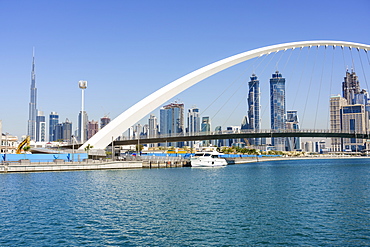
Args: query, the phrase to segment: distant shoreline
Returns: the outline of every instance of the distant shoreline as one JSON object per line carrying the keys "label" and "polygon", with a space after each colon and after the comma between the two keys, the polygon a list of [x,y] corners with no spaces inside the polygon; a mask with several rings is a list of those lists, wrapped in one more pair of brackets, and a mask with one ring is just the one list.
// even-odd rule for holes
{"label": "distant shoreline", "polygon": [[230,165],[236,164],[251,163],[262,162],[269,161],[290,160],[297,160],[318,159],[370,159],[370,156],[346,156],[342,155],[332,156],[322,156],[316,155],[318,156],[310,156],[290,157],[251,157],[239,158],[227,159]]}

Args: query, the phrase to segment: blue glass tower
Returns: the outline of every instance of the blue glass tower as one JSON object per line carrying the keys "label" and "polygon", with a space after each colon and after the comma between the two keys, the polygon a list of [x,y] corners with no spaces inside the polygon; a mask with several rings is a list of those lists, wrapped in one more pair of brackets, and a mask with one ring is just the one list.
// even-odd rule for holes
{"label": "blue glass tower", "polygon": [[52,142],[57,140],[57,136],[55,134],[56,126],[58,125],[59,121],[59,117],[58,113],[54,112],[51,112],[49,116],[49,141]]}
{"label": "blue glass tower", "polygon": [[[254,74],[253,73],[248,84],[249,85],[248,102],[248,129],[253,130],[260,130],[260,121],[261,123],[260,116],[260,88],[259,81],[256,75]],[[261,139],[259,138],[250,138],[249,141],[251,145],[260,145],[261,143]]]}
{"label": "blue glass tower", "polygon": [[[285,80],[279,72],[280,71],[276,71],[272,76],[270,80],[270,99],[271,121],[271,130],[284,130],[286,125],[286,113],[285,90]],[[281,151],[285,151],[285,138],[272,138],[272,145],[275,146],[275,149]]]}
{"label": "blue glass tower", "polygon": [[32,63],[31,80],[30,97],[29,110],[28,127],[27,134],[31,140],[36,140],[36,119],[37,111],[36,107],[37,97],[37,89],[35,83],[35,66],[34,51],[33,53],[33,59]]}

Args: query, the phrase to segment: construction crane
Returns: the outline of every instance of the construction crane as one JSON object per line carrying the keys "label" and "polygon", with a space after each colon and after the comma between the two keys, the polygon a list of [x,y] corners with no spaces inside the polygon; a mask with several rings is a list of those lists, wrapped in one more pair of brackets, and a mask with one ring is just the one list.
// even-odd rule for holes
{"label": "construction crane", "polygon": [[22,148],[26,145],[29,146],[30,144],[30,136],[27,136],[18,146],[16,152],[16,154],[21,154],[21,152]]}

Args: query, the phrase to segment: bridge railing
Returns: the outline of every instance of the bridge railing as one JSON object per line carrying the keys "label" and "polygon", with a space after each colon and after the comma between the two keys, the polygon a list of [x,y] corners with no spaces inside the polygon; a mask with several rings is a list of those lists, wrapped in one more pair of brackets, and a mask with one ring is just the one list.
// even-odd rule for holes
{"label": "bridge railing", "polygon": [[159,134],[154,137],[150,137],[145,135],[141,135],[140,138],[134,137],[125,137],[120,140],[136,140],[140,141],[140,139],[144,140],[148,139],[157,138],[181,137],[192,136],[217,135],[236,134],[244,134],[267,133],[271,134],[278,133],[321,133],[319,134],[327,133],[350,134],[368,134],[368,132],[345,131],[341,130],[319,129],[277,129],[278,130],[272,129],[263,129],[255,130],[244,129],[240,130],[233,130],[211,131],[202,132],[186,133],[164,134]]}

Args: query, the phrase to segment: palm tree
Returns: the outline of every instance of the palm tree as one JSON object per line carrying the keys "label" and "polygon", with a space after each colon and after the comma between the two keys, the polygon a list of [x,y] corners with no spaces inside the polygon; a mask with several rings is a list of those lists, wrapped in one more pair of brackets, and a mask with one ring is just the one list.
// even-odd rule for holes
{"label": "palm tree", "polygon": [[94,147],[92,145],[88,144],[87,145],[84,149],[87,153],[89,155],[90,148],[91,149]]}

